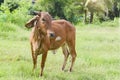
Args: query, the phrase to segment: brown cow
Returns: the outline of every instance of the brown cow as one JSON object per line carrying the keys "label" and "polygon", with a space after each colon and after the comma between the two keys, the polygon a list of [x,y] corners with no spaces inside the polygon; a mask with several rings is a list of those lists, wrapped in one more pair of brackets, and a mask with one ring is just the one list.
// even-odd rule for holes
{"label": "brown cow", "polygon": [[65,20],[53,20],[52,22],[52,17],[50,16],[48,12],[39,12],[39,13],[26,23],[25,26],[28,28],[32,28],[32,30],[30,38],[31,47],[33,62],[34,66],[33,64],[33,71],[36,67],[37,61],[37,56],[40,54],[42,54],[41,69],[40,77],[41,76],[42,76],[45,63],[48,51],[49,50],[54,50],[60,48],[58,47],[62,47],[62,49],[64,56],[64,62],[62,68],[62,70],[64,70],[68,56],[69,56],[69,52],[71,54],[72,58],[71,66],[70,67],[70,71],[72,71],[72,68],[75,61],[76,56],[75,43],[75,35],[76,31],[74,26],[69,22]]}

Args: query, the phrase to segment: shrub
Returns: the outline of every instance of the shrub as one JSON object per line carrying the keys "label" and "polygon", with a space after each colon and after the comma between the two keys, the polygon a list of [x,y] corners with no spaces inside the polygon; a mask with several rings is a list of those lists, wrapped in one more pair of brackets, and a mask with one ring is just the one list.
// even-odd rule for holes
{"label": "shrub", "polygon": [[[28,14],[28,8],[30,7],[30,3],[27,1],[21,0],[17,2],[19,5],[19,7],[18,8],[11,12],[10,13],[9,6],[7,6],[7,1],[0,7],[0,11],[1,10],[4,12],[0,12],[0,16],[1,20],[0,21],[3,22],[8,22],[16,24],[20,26],[23,26],[26,21],[27,21],[30,16]],[[8,0],[13,2],[16,0]],[[27,4],[29,5],[26,5]]]}

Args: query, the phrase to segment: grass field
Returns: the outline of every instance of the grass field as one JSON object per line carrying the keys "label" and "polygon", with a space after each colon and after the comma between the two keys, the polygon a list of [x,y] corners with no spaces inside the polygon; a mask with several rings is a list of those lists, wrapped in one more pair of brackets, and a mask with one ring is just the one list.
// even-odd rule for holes
{"label": "grass field", "polygon": [[120,80],[120,27],[109,27],[105,25],[103,26],[105,27],[98,26],[91,24],[92,25],[87,25],[83,27],[80,27],[83,25],[76,26],[77,33],[76,38],[76,46],[77,56],[75,64],[72,72],[71,73],[67,71],[69,69],[70,63],[70,57],[69,59],[66,66],[65,70],[67,70],[65,72],[61,70],[62,65],[63,61],[63,55],[61,49],[58,49],[57,54],[53,54],[49,51],[48,55],[45,68],[43,77],[39,77],[38,75],[40,70],[40,66],[41,56],[39,56],[37,68],[35,73],[33,75],[32,70],[32,65],[33,67],[30,49],[29,40],[28,41],[30,31],[23,29],[18,28],[14,30],[11,30],[11,32],[3,31],[1,29],[0,34],[0,80]]}

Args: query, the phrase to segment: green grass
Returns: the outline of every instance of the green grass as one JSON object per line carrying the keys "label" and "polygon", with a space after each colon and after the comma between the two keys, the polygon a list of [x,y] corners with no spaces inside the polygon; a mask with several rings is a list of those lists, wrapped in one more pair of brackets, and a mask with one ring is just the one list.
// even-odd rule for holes
{"label": "green grass", "polygon": [[[32,72],[32,65],[33,67],[30,49],[29,40],[28,41],[30,31],[21,28],[17,26],[10,23],[9,24],[13,26],[12,27],[8,26],[10,28],[9,32],[5,27],[3,30],[0,30],[0,80],[120,80],[120,27],[113,27],[113,22],[111,27],[107,27],[112,23],[105,23],[98,25],[90,24],[92,25],[80,25],[76,26],[77,33],[76,38],[76,46],[77,56],[75,64],[72,72],[71,73],[66,70],[68,70],[70,66],[70,58],[69,58],[65,69],[66,71],[67,72],[62,71],[61,69],[64,57],[63,56],[61,49],[59,49],[55,55],[50,52],[49,51],[48,55],[45,68],[43,77],[39,77],[38,74],[39,76],[40,67],[41,55],[39,56],[37,68],[34,74]],[[101,27],[104,25],[106,27]],[[85,27],[80,27],[83,26]]]}

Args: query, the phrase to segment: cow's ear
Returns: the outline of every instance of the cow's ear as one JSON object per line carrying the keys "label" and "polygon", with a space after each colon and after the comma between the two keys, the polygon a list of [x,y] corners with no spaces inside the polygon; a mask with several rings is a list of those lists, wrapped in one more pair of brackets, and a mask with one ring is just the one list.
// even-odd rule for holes
{"label": "cow's ear", "polygon": [[36,24],[36,22],[39,18],[38,14],[37,16],[35,16],[26,23],[25,25],[27,28],[31,28],[35,26]]}

